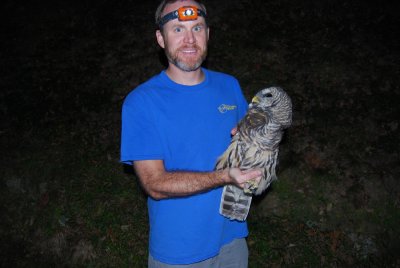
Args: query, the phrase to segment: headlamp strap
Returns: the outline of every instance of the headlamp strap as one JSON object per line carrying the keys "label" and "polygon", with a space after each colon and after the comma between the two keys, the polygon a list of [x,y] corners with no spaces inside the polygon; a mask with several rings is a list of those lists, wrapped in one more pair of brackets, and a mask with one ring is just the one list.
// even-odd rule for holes
{"label": "headlamp strap", "polygon": [[202,17],[206,18],[206,13],[202,10],[194,6],[183,6],[176,10],[169,13],[162,17],[159,23],[160,28],[165,24],[171,20],[177,19],[180,21],[182,21],[197,20],[198,16],[202,16]]}

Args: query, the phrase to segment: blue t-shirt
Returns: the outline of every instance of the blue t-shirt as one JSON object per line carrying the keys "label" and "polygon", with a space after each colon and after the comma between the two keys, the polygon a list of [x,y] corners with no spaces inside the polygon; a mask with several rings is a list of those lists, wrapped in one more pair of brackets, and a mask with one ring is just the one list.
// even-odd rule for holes
{"label": "blue t-shirt", "polygon": [[[202,83],[192,86],[181,85],[174,82],[163,71],[135,89],[125,99],[122,110],[121,162],[129,164],[136,160],[163,160],[166,171],[186,171],[207,172],[213,170],[217,159],[227,148],[231,140],[230,131],[246,113],[247,104],[236,79],[228,75],[203,69],[206,77]],[[248,231],[246,222],[232,221],[218,214],[222,188],[220,187],[200,194],[184,197],[155,200],[149,197],[148,202],[150,229],[150,253],[155,259],[165,263],[174,264],[186,264],[201,261],[217,255],[221,247],[237,238],[247,237]]]}

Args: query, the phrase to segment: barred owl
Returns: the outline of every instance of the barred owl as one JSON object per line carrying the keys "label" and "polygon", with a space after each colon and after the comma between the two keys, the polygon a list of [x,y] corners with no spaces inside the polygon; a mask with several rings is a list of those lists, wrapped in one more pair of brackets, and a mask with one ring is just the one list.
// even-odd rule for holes
{"label": "barred owl", "polygon": [[221,170],[226,168],[237,167],[243,170],[258,168],[263,169],[263,174],[261,180],[258,185],[254,181],[247,183],[244,189],[239,188],[234,185],[226,185],[223,190],[220,206],[220,213],[226,217],[235,220],[244,221],[248,214],[252,198],[252,194],[259,195],[263,193],[269,186],[271,182],[277,179],[275,170],[278,159],[279,144],[282,138],[283,130],[289,127],[292,121],[292,104],[290,98],[282,88],[278,87],[269,87],[258,92],[254,97],[249,105],[248,111],[244,118],[238,123],[238,132],[234,135],[228,148],[218,160],[216,164],[216,170]]}

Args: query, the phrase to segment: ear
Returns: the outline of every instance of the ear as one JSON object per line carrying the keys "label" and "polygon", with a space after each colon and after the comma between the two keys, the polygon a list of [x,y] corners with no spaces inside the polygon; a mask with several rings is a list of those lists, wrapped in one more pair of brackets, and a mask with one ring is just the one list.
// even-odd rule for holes
{"label": "ear", "polygon": [[207,27],[207,41],[209,41],[209,39],[210,27]]}
{"label": "ear", "polygon": [[164,38],[160,30],[157,30],[156,33],[157,43],[158,41],[159,46],[163,48],[164,50],[165,46]]}

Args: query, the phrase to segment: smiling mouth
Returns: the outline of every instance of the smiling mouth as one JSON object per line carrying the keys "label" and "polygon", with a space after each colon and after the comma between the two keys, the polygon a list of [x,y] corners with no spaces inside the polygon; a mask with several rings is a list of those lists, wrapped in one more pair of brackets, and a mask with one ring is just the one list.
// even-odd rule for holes
{"label": "smiling mouth", "polygon": [[181,47],[180,52],[188,54],[193,54],[198,52],[199,50],[199,48],[195,46],[184,46],[186,47]]}
{"label": "smiling mouth", "polygon": [[185,54],[193,54],[197,53],[197,49],[193,49],[195,48],[191,49],[181,49],[180,51]]}

